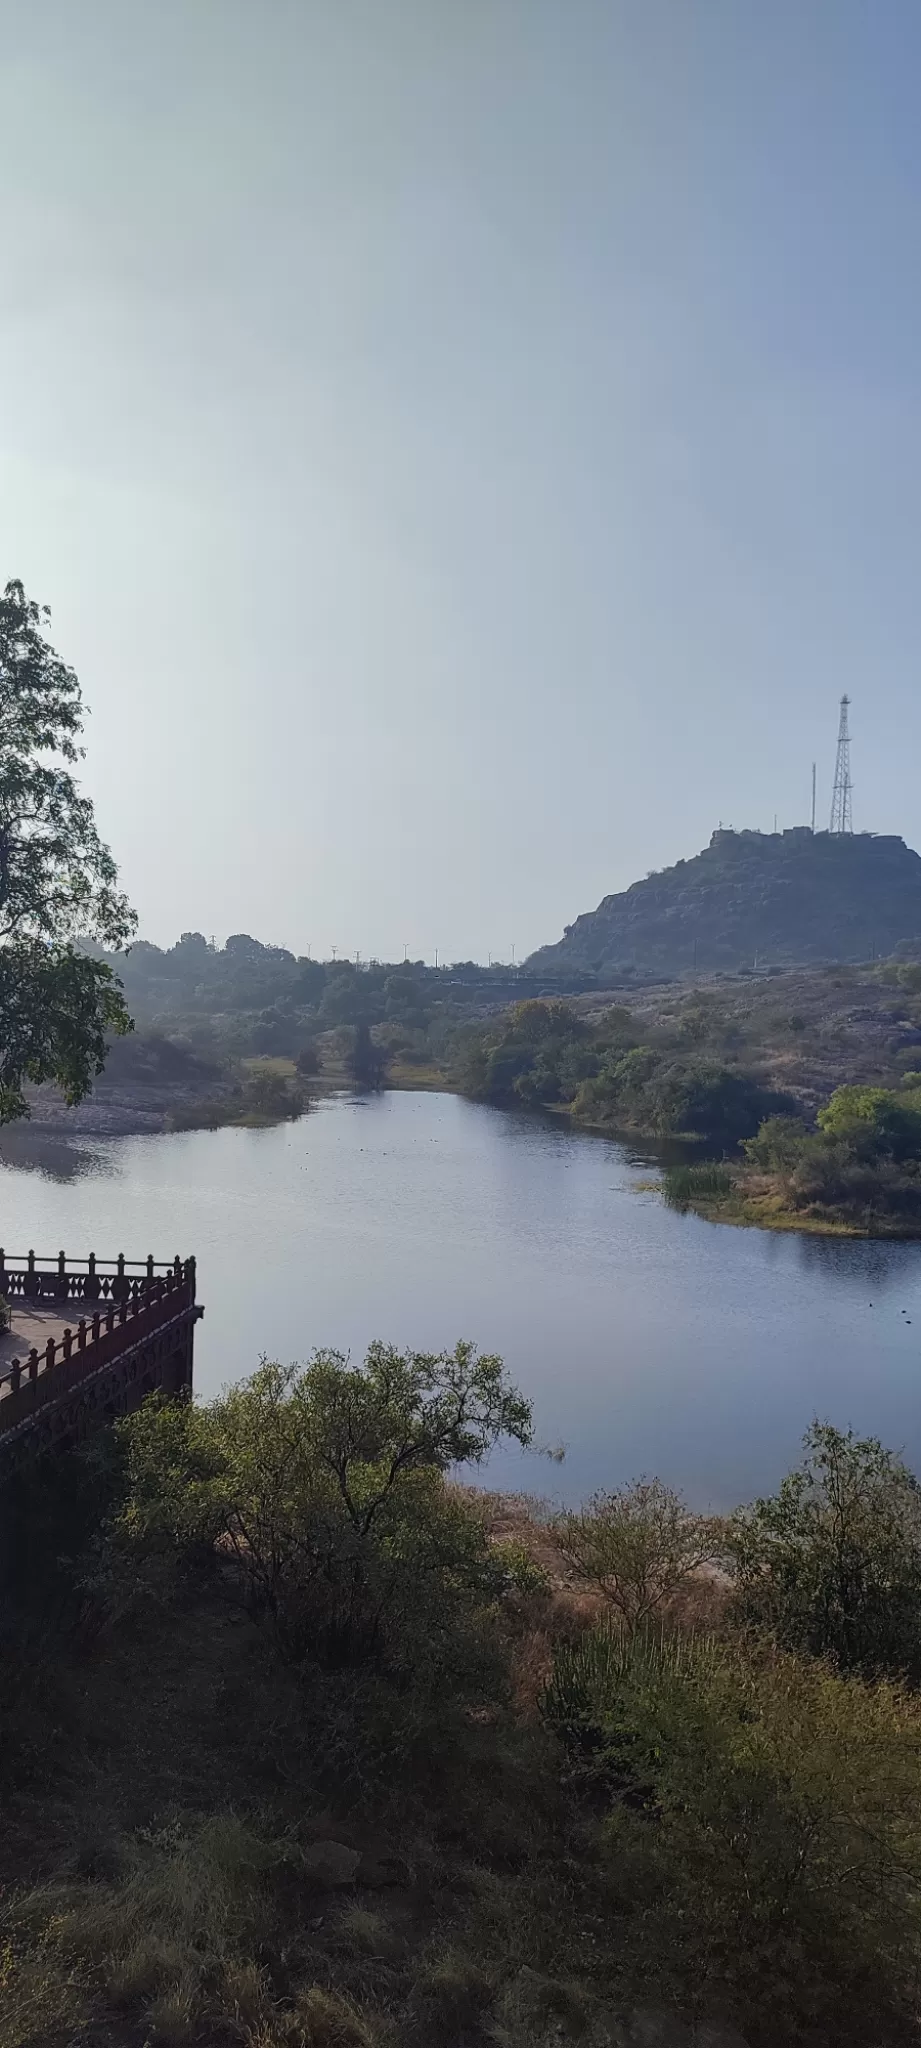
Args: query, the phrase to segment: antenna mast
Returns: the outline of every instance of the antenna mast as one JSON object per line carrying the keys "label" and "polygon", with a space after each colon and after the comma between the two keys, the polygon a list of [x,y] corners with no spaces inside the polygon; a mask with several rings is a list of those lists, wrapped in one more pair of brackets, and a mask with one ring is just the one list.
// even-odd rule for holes
{"label": "antenna mast", "polygon": [[831,811],[830,828],[831,834],[844,835],[853,833],[852,812],[852,789],[849,754],[850,740],[848,725],[848,708],[850,700],[846,694],[840,699],[840,713],[833,797]]}

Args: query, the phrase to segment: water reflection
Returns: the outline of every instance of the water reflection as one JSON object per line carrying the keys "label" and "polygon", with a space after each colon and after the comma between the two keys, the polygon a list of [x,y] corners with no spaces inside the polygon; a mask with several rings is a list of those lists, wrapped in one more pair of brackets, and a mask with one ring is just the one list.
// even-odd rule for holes
{"label": "water reflection", "polygon": [[918,1243],[832,1237],[794,1233],[792,1239],[799,1264],[808,1272],[816,1275],[836,1288],[846,1287],[873,1300],[874,1291],[878,1296],[891,1288],[913,1282],[918,1270],[919,1248]]}
{"label": "water reflection", "polygon": [[84,1177],[99,1177],[114,1174],[117,1165],[111,1153],[46,1132],[31,1130],[28,1125],[7,1128],[0,1137],[0,1168],[7,1167],[23,1172],[36,1173],[50,1180],[65,1183]]}

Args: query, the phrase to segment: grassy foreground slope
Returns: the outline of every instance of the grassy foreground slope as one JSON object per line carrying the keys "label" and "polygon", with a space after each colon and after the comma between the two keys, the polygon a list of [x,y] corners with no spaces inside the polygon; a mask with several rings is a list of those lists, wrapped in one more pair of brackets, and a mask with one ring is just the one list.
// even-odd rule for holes
{"label": "grassy foreground slope", "polygon": [[500,1433],[528,1442],[530,1413],[494,1360],[462,1345],[440,1358],[373,1347],[363,1368],[324,1353],[300,1371],[269,1366],[207,1408],[149,1406],[71,1461],[4,1488],[0,1721],[0,2048],[135,2048],[162,2043],[227,2048],[521,2048],[768,2048],[783,2043],[907,2043],[917,2038],[921,1957],[921,1496],[911,1474],[878,1446],[818,1429],[781,1493],[721,1525],[691,1513],[669,1489],[649,1481],[597,1498],[576,1514],[499,1507],[449,1482],[454,1458],[479,1459]]}

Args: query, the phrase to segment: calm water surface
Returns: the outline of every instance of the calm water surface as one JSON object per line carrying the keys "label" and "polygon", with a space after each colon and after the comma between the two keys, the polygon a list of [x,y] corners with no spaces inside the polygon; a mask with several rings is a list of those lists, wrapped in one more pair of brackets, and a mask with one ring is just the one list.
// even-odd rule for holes
{"label": "calm water surface", "polygon": [[532,1455],[496,1454],[488,1481],[577,1500],[594,1487],[652,1471],[683,1487],[695,1503],[724,1507],[776,1484],[814,1413],[883,1437],[921,1468],[921,1246],[800,1238],[717,1226],[673,1213],[647,1188],[651,1168],[623,1146],[554,1122],[509,1115],[446,1095],[395,1093],[365,1100],[329,1099],[299,1123],[262,1131],[221,1131],[73,1143],[8,1133],[0,1161],[0,1240],[9,1252],[197,1253],[205,1319],[196,1338],[196,1385],[204,1396],[251,1370],[262,1352],[289,1361],[327,1344],[359,1354],[374,1335],[423,1348],[443,1348],[462,1334],[500,1353],[533,1400],[541,1443],[567,1446],[562,1466]]}

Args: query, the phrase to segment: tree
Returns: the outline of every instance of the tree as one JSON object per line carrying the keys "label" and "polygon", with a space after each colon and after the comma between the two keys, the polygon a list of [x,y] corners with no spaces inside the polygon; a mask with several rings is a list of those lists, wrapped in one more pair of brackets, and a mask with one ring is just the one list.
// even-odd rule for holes
{"label": "tree", "polygon": [[135,918],[117,884],[117,866],[98,833],[91,801],[81,794],[71,769],[82,757],[83,704],[78,679],[43,636],[48,610],[27,599],[21,581],[10,581],[0,599],[0,1123],[28,1113],[23,1082],[57,1081],[70,1104],[81,1100],[104,1065],[107,1034],[131,1029],[120,985],[109,965],[77,947],[81,938],[120,951],[134,929]]}
{"label": "tree", "polygon": [[805,1436],[805,1461],[785,1478],[776,1496],[759,1500],[732,1518],[728,1537],[742,1616],[790,1649],[832,1658],[841,1669],[873,1676],[883,1671],[921,1679],[921,1485],[903,1462],[874,1439],[863,1440],[816,1421]]}
{"label": "tree", "polygon": [[831,1138],[843,1138],[864,1156],[890,1157],[898,1161],[921,1157],[921,1113],[891,1090],[872,1086],[844,1085],[835,1090],[828,1103],[818,1113],[817,1121],[821,1131]]}
{"label": "tree", "polygon": [[360,1022],[354,1026],[351,1045],[348,1055],[348,1067],[351,1078],[359,1089],[373,1089],[382,1087],[386,1072],[386,1056],[372,1038],[368,1022]]}
{"label": "tree", "polygon": [[685,1067],[678,1063],[664,1072],[656,1088],[658,1128],[667,1131],[688,1131],[728,1147],[755,1135],[765,1117],[790,1114],[796,1107],[790,1097],[764,1087],[751,1076],[725,1067]]}
{"label": "tree", "polygon": [[571,1038],[579,1035],[584,1029],[579,1018],[568,1003],[559,999],[532,998],[521,1001],[511,1009],[507,1028],[508,1036],[522,1043],[534,1046],[539,1045],[549,1038]]}
{"label": "tree", "polygon": [[455,1464],[479,1464],[502,1436],[526,1445],[531,1439],[531,1406],[508,1381],[501,1359],[463,1342],[444,1354],[405,1353],[376,1341],[359,1367],[335,1351],[318,1352],[304,1368],[268,1362],[208,1407],[149,1402],[117,1432],[127,1460],[128,1489],[117,1527],[130,1549],[176,1556],[214,1547],[234,1561],[237,1585],[247,1607],[286,1658],[296,1663],[308,1655],[340,1664],[364,1659],[400,1662],[428,1614],[427,1655],[457,1593],[488,1594],[494,1582],[483,1525],[442,1481]]}

